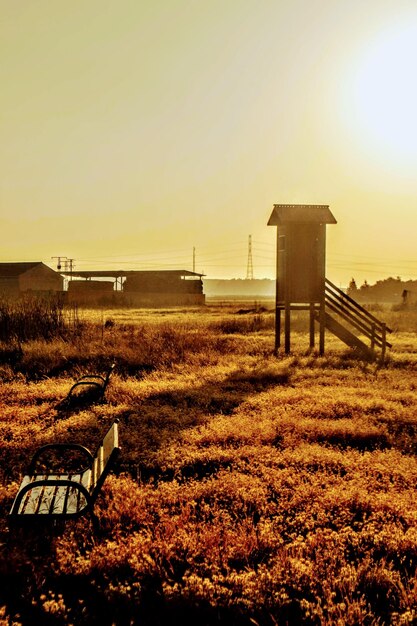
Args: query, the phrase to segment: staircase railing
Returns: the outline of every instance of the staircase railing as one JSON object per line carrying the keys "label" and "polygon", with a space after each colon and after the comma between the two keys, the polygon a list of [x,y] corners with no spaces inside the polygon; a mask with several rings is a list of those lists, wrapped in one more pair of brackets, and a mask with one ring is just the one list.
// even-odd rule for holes
{"label": "staircase railing", "polygon": [[326,278],[325,283],[325,301],[326,307],[338,315],[345,321],[370,340],[371,344],[370,348],[374,351],[376,347],[381,348],[381,357],[384,358],[387,347],[391,348],[393,346],[387,340],[386,335],[393,331],[387,325],[379,320],[368,311],[330,281]]}

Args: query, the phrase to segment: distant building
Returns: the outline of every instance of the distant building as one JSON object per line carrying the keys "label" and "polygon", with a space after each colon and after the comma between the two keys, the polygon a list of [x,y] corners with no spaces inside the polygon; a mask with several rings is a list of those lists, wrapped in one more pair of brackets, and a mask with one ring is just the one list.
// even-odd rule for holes
{"label": "distant building", "polygon": [[[109,270],[96,270],[88,271],[62,272],[73,279],[68,283],[68,297],[70,302],[85,303],[111,303],[130,306],[147,307],[186,306],[199,306],[205,304],[205,297],[203,291],[202,275],[188,270],[163,270],[159,271]],[[110,278],[114,281],[105,280]]]}
{"label": "distant building", "polygon": [[164,271],[141,271],[129,273],[123,286],[125,294],[133,304],[140,306],[167,306],[190,305],[203,305],[205,301],[201,276],[192,272],[184,270],[168,270]]}
{"label": "distant building", "polygon": [[64,279],[61,275],[41,262],[19,262],[17,263],[0,263],[0,296],[17,297],[25,293],[32,293],[35,295],[45,295],[51,292],[62,292]]}
{"label": "distant building", "polygon": [[96,280],[72,280],[68,282],[68,302],[75,302],[78,304],[110,304],[113,302],[114,286],[114,281]]}

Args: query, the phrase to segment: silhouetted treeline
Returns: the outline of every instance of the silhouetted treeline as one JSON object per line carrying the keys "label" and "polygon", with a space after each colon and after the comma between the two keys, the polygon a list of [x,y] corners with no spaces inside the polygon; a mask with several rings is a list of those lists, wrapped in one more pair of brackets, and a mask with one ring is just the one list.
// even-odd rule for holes
{"label": "silhouetted treeline", "polygon": [[417,280],[402,281],[400,277],[390,277],[385,279],[376,281],[372,286],[365,280],[362,285],[358,286],[354,278],[351,280],[347,291],[350,296],[359,302],[372,302],[402,304],[417,304]]}
{"label": "silhouetted treeline", "polygon": [[[402,281],[400,277],[391,277],[378,281],[374,284],[369,284],[366,280],[360,285],[352,278],[347,289],[347,293],[358,302],[401,304],[417,305],[417,280]],[[269,279],[255,279],[251,280],[241,279],[203,279],[204,293],[209,297],[237,297],[242,296],[275,298],[275,280]]]}

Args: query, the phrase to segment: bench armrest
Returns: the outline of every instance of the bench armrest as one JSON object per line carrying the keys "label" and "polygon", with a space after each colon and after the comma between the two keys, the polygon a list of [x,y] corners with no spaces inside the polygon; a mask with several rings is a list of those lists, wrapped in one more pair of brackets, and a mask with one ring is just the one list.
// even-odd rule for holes
{"label": "bench armrest", "polygon": [[27,484],[19,490],[10,512],[10,516],[17,515],[24,496],[30,491],[35,488],[50,486],[70,487],[78,490],[84,497],[86,501],[86,506],[91,507],[93,502],[91,495],[84,485],[76,481],[73,481],[69,479],[38,479],[40,480],[35,480]]}
{"label": "bench armrest", "polygon": [[103,376],[99,375],[85,375],[78,379],[76,383],[74,384],[80,384],[80,383],[89,381],[93,383],[94,379],[98,379],[104,383],[106,379]]}
{"label": "bench armrest", "polygon": [[42,455],[46,452],[53,450],[59,450],[64,451],[68,450],[77,451],[81,452],[84,455],[89,466],[93,463],[94,458],[90,451],[84,446],[80,444],[60,443],[51,444],[47,444],[38,449],[34,454],[29,465],[28,469],[29,473],[33,473],[37,463]]}
{"label": "bench armrest", "polygon": [[[97,380],[81,380],[77,382],[76,382],[69,390],[67,398],[71,397],[72,393],[75,389],[76,388],[80,386],[84,386],[95,387],[101,390],[104,390],[105,381],[98,382]],[[91,377],[94,378],[99,378],[97,377]]]}

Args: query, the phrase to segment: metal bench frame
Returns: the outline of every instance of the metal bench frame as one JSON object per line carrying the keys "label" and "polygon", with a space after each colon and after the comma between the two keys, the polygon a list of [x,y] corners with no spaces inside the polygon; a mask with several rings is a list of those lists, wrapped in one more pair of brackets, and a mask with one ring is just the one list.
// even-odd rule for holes
{"label": "metal bench frame", "polygon": [[[26,475],[23,479],[9,514],[9,518],[13,521],[24,522],[38,520],[50,520],[76,518],[89,512],[94,525],[98,522],[93,510],[94,504],[105,480],[120,451],[118,439],[118,420],[115,420],[106,434],[94,455],[85,447],[79,444],[69,443],[48,444],[37,450],[33,456]],[[79,452],[88,462],[76,472],[69,473],[45,474],[36,473],[36,467],[40,460],[51,450],[66,452],[70,450]]]}
{"label": "metal bench frame", "polygon": [[115,364],[112,364],[107,372],[106,376],[96,375],[86,375],[81,377],[70,389],[67,396],[66,401],[69,402],[75,397],[73,393],[75,389],[81,386],[94,387],[100,392],[99,395],[102,399],[103,398],[111,376],[115,367]]}

